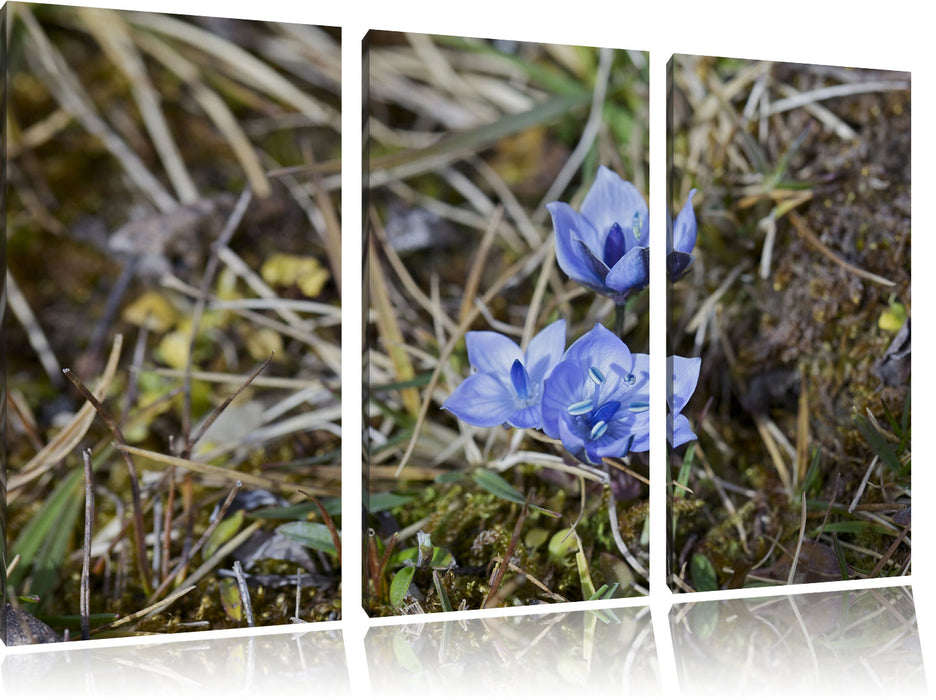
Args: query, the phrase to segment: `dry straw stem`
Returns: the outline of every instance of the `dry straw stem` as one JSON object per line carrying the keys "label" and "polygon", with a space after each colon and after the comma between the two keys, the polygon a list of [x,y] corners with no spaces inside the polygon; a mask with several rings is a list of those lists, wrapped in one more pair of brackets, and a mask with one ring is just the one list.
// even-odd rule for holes
{"label": "dry straw stem", "polygon": [[[411,361],[404,348],[404,340],[388,292],[380,261],[377,255],[374,241],[370,238],[368,247],[370,296],[376,315],[376,323],[379,335],[395,369],[396,379],[401,382],[406,382],[415,378],[415,370]],[[414,386],[400,389],[401,400],[408,413],[414,417],[419,416],[419,396]]]}
{"label": "dry straw stem", "polygon": [[[150,586],[150,573],[145,542],[145,534],[139,481],[133,461],[125,451],[122,455],[127,468],[131,489],[133,510],[134,536],[137,548],[138,564],[144,589],[148,591]],[[118,424],[103,405],[73,372],[67,368],[63,370],[66,376],[93,407],[111,431],[118,442],[124,444],[125,440]]]}
{"label": "dry straw stem", "polygon": [[191,431],[191,412],[192,408],[191,383],[192,360],[202,317],[207,300],[208,291],[219,263],[218,252],[227,246],[243,217],[251,198],[251,189],[244,189],[212,248],[212,253],[206,265],[195,307],[192,314],[190,334],[183,381],[183,392],[184,406],[182,418],[182,435],[184,442],[182,457],[188,457],[192,448]]}
{"label": "dry straw stem", "polygon": [[105,121],[96,111],[90,98],[64,59],[45,34],[26,4],[15,5],[17,14],[26,26],[34,48],[28,55],[38,57],[41,70],[52,94],[62,107],[76,118],[88,132],[98,137],[106,148],[120,163],[133,183],[163,212],[169,212],[177,208],[177,203],[135,153]]}
{"label": "dry straw stem", "polygon": [[202,80],[199,69],[174,49],[156,36],[140,31],[135,37],[140,47],[187,83],[193,98],[225,138],[244,172],[254,192],[261,198],[269,196],[271,189],[268,179],[253,146],[241,127],[236,117],[223,99]]}
{"label": "dry straw stem", "polygon": [[791,211],[788,216],[799,234],[824,255],[844,269],[860,277],[884,286],[895,286],[894,282],[882,277],[866,271],[844,260],[819,240],[815,233],[810,229],[803,218],[796,211]]}
{"label": "dry straw stem", "polygon": [[315,123],[327,125],[337,130],[340,126],[340,117],[333,111],[318,103],[267,65],[246,51],[219,36],[170,16],[147,13],[134,13],[128,17],[132,23],[184,42],[196,49],[219,59],[218,67],[226,68],[235,79],[292,106],[304,114]]}
{"label": "dry straw stem", "polygon": [[156,613],[167,607],[196,588],[196,585],[189,585],[172,593],[162,600],[146,607],[136,612],[112,622],[94,629],[90,633],[95,634],[122,626]]}
{"label": "dry straw stem", "polygon": [[119,451],[143,457],[160,463],[167,464],[201,474],[218,477],[226,481],[239,480],[245,484],[264,489],[286,488],[279,480],[269,477],[258,476],[247,472],[242,472],[232,469],[160,453],[121,443],[114,445]]}
{"label": "dry straw stem", "polygon": [[30,344],[36,352],[42,365],[53,385],[57,387],[61,385],[61,367],[39,322],[9,269],[6,269],[6,290],[10,308],[25,330]]}
{"label": "dry straw stem", "polygon": [[[41,475],[68,455],[84,437],[94,418],[95,409],[91,401],[87,401],[70,421],[42,450],[24,466],[21,472],[10,477],[8,484],[8,496],[12,496],[15,491]],[[115,336],[110,355],[101,378],[95,388],[94,397],[100,401],[104,398],[115,374],[122,345],[122,335]]]}
{"label": "dry straw stem", "polygon": [[146,128],[182,204],[192,204],[200,198],[196,187],[183,161],[160,107],[160,96],[150,80],[143,60],[130,34],[129,27],[120,14],[112,10],[88,8],[79,8],[78,12],[86,27],[112,61],[126,76]]}

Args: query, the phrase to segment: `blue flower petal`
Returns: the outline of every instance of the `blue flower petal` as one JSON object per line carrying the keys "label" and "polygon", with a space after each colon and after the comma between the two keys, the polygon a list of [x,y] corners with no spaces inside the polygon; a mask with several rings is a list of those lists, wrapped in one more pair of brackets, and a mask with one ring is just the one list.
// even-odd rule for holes
{"label": "blue flower petal", "polygon": [[513,341],[502,334],[490,331],[470,331],[465,334],[466,346],[469,361],[472,367],[483,373],[501,374],[508,375],[515,360],[523,360],[523,354],[518,345]]}
{"label": "blue flower petal", "polygon": [[633,222],[635,213],[639,216],[642,232],[645,224],[648,220],[648,211],[647,206],[639,192],[633,184],[624,180],[605,166],[600,166],[595,179],[586,196],[580,209],[582,216],[592,223],[602,240],[602,247],[593,246],[592,250],[603,251],[603,240],[613,224],[618,222],[627,238],[631,241]]}
{"label": "blue flower petal", "polygon": [[464,379],[448,399],[442,404],[442,408],[449,411],[464,422],[480,427],[491,427],[503,424],[521,408],[513,391],[494,375],[486,373],[476,373]]}
{"label": "blue flower petal", "polygon": [[602,250],[603,243],[593,225],[585,218],[564,202],[554,202],[546,205],[551,215],[555,232],[557,261],[561,269],[573,280],[591,288],[604,286],[604,276],[595,274],[591,267],[581,257],[581,250],[576,241],[580,241],[593,250]]}
{"label": "blue flower petal", "polygon": [[681,414],[674,417],[669,415],[667,423],[667,438],[670,444],[674,448],[689,441],[697,439],[696,435],[691,429],[690,424],[687,418]]}
{"label": "blue flower petal", "polygon": [[534,385],[541,383],[561,360],[565,349],[565,342],[566,324],[564,319],[559,319],[543,329],[532,338],[526,350],[526,368]]}
{"label": "blue flower petal", "polygon": [[675,414],[681,413],[694,392],[698,381],[701,364],[701,358],[688,358],[677,356],[669,356],[667,360],[667,373],[669,378],[667,396],[667,402],[671,412]]}
{"label": "blue flower petal", "polygon": [[568,407],[584,399],[582,389],[584,382],[583,371],[577,363],[563,361],[559,363],[545,380],[541,406],[544,432],[551,438],[560,438],[560,423],[566,420]]}
{"label": "blue flower petal", "polygon": [[693,188],[689,194],[686,203],[678,215],[673,226],[672,241],[667,251],[673,250],[688,254],[692,252],[697,238],[697,224],[692,203],[692,199],[697,190]]}
{"label": "blue flower petal", "polygon": [[580,367],[587,368],[595,367],[606,376],[619,371],[614,369],[615,365],[629,369],[633,363],[631,353],[622,340],[609,330],[600,324],[596,324],[594,328],[573,343],[566,352],[563,360],[572,362]]}
{"label": "blue flower petal", "polygon": [[645,247],[634,247],[616,263],[606,276],[605,283],[613,291],[623,295],[631,291],[641,289],[649,283],[649,249]]}

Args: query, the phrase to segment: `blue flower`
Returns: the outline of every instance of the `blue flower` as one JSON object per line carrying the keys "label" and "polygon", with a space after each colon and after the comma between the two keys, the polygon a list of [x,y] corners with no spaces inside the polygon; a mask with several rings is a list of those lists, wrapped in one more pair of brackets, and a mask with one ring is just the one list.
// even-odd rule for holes
{"label": "blue flower", "polygon": [[492,427],[506,423],[517,428],[538,428],[542,427],[541,402],[544,381],[562,356],[565,345],[565,320],[559,320],[546,327],[531,340],[525,354],[514,341],[501,334],[490,331],[474,331],[466,333],[466,345],[469,362],[476,371],[466,378],[443,404],[442,408],[469,424],[481,427]]}
{"label": "blue flower", "polygon": [[649,279],[649,234],[647,205],[636,188],[602,165],[578,212],[564,202],[554,202],[546,205],[551,215],[556,235],[556,251],[558,264],[570,278],[596,292],[609,297],[617,304],[623,303],[629,293],[647,286]]}
{"label": "blue flower", "polygon": [[701,358],[686,358],[678,356],[672,356],[667,359],[668,382],[667,403],[670,411],[667,422],[667,437],[672,447],[676,447],[697,437],[691,429],[688,419],[680,413],[691,397],[697,385],[701,364]]}
{"label": "blue flower", "polygon": [[630,352],[622,340],[598,323],[594,328],[571,345],[545,382],[542,403],[543,429],[550,437],[560,439],[567,450],[579,460],[592,464],[600,464],[602,457],[622,457],[630,451],[640,452],[649,449],[649,355]]}
{"label": "blue flower", "polygon": [[667,257],[666,261],[668,278],[674,282],[683,276],[694,259],[692,253],[697,239],[697,225],[692,204],[692,199],[697,190],[692,189],[683,208],[676,218],[675,224],[671,223],[668,228]]}

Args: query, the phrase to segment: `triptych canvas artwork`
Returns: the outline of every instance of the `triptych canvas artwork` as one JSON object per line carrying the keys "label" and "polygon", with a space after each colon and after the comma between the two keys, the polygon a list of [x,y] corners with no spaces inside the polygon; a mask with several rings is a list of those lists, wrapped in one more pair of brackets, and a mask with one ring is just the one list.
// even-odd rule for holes
{"label": "triptych canvas artwork", "polygon": [[[594,601],[648,600],[663,590],[677,594],[906,576],[911,562],[910,355],[910,73],[887,70],[676,54],[667,63],[666,114],[650,119],[650,55],[646,51],[374,30],[363,38],[362,105],[342,102],[342,29],[335,27],[12,2],[2,12],[4,299],[4,639],[6,646],[339,621],[352,605],[377,618]],[[360,209],[342,206],[342,114],[361,109],[363,157]],[[342,329],[361,327],[363,386],[342,381]],[[698,636],[719,617],[714,608],[672,619],[675,638]],[[361,512],[342,512],[342,476],[361,469]],[[361,412],[361,452],[342,442],[342,407]],[[357,275],[342,260],[342,225],[363,236]],[[665,209],[650,206],[651,171],[666,170]],[[666,162],[650,162],[651,132],[666,131]],[[361,289],[363,318],[343,312],[342,298]],[[354,577],[360,600],[343,595],[343,583]]]}

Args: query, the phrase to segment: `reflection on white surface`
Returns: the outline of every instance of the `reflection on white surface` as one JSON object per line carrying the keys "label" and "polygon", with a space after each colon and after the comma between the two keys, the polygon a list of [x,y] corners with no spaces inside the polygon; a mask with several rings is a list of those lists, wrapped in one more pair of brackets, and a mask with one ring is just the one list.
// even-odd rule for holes
{"label": "reflection on white surface", "polygon": [[0,696],[7,698],[86,697],[160,698],[166,700],[185,698],[232,697],[274,698],[296,697],[295,692],[315,688],[320,698],[343,697],[350,693],[342,635],[338,630],[313,631],[194,640],[184,635],[153,644],[102,648],[69,648],[51,651],[39,649],[13,654],[7,653],[0,666],[2,677]]}
{"label": "reflection on white surface", "polygon": [[670,621],[680,688],[683,695],[712,694],[731,697],[738,693],[790,697],[791,692],[839,696],[870,695],[892,697],[923,694],[926,690],[923,661],[911,589],[900,587],[791,595],[682,604],[672,607]]}
{"label": "reflection on white surface", "polygon": [[369,628],[366,619],[340,629],[291,629],[248,636],[201,639],[192,634],[161,638],[157,643],[92,648],[75,643],[0,652],[0,698],[68,697],[180,698],[235,697],[265,698],[422,697],[647,697],[676,688],[686,696],[749,697],[848,697],[913,697],[927,691],[914,600],[907,586],[675,604],[656,637],[647,606],[536,614],[517,614],[461,620],[383,621]]}
{"label": "reflection on white surface", "polygon": [[377,698],[385,693],[402,697],[535,697],[539,692],[553,698],[558,693],[577,695],[607,693],[641,696],[660,693],[657,657],[648,608],[642,607],[435,622],[374,628],[368,632],[365,641],[372,695]]}

